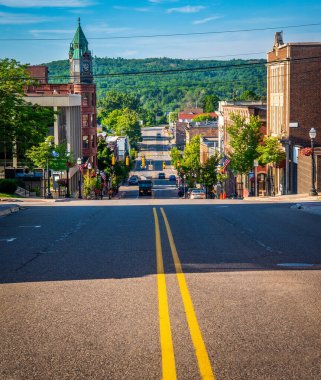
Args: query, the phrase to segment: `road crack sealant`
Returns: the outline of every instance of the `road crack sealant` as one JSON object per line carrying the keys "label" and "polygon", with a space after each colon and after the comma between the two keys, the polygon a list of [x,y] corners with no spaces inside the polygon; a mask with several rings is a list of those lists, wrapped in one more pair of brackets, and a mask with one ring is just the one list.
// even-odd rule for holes
{"label": "road crack sealant", "polygon": [[57,249],[57,243],[60,243],[66,240],[71,236],[81,230],[81,228],[87,226],[90,222],[97,214],[98,213],[93,213],[85,218],[85,219],[79,221],[69,232],[65,232],[63,233],[54,240],[46,247],[37,252],[32,253],[34,256],[18,267],[14,270],[17,272],[24,268],[34,261],[40,257],[45,254],[52,254],[62,251]]}

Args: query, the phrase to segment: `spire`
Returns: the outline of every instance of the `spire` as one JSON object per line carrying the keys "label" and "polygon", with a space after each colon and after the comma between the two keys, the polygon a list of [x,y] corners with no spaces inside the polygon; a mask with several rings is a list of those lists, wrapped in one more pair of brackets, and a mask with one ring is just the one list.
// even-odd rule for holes
{"label": "spire", "polygon": [[78,18],[78,26],[76,32],[72,41],[70,45],[70,50],[69,52],[70,58],[77,59],[81,57],[86,53],[90,54],[90,52],[88,48],[88,42],[81,27],[80,22],[80,18]]}

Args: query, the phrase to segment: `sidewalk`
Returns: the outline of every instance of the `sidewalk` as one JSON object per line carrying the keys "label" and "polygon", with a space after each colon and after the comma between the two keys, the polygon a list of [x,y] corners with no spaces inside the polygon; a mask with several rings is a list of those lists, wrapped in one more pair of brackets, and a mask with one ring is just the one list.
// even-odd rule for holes
{"label": "sidewalk", "polygon": [[244,198],[244,200],[249,201],[253,201],[272,202],[291,202],[295,203],[304,202],[321,202],[321,196],[310,196],[307,194],[292,194],[288,195],[267,196],[257,197],[248,197]]}

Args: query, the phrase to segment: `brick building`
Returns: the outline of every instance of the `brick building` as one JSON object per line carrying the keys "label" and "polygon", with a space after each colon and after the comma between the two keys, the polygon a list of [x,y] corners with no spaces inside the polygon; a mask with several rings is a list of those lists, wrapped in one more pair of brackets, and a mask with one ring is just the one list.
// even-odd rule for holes
{"label": "brick building", "polygon": [[78,27],[74,37],[70,45],[69,53],[70,71],[70,83],[66,84],[53,84],[48,82],[48,68],[45,66],[30,66],[28,69],[32,76],[41,82],[35,86],[29,86],[26,90],[26,96],[35,96],[44,95],[42,96],[77,94],[81,95],[81,118],[79,127],[81,130],[81,155],[84,161],[90,161],[95,168],[97,164],[97,126],[96,117],[97,113],[96,108],[96,87],[93,81],[93,70],[91,53],[88,48],[88,42],[82,30],[79,18],[78,21]]}
{"label": "brick building", "polygon": [[276,32],[273,48],[267,55],[267,103],[268,107],[267,118],[267,134],[278,137],[283,144],[286,154],[286,162],[284,168],[276,169],[275,176],[276,192],[285,194],[298,192],[298,173],[298,152],[300,147],[305,147],[310,145],[309,131],[313,126],[317,132],[315,143],[316,147],[321,145],[321,114],[320,110],[321,98],[321,63],[320,59],[321,53],[321,43],[316,42],[306,43],[283,43],[282,32]]}
{"label": "brick building", "polygon": [[200,161],[201,165],[205,164],[211,156],[216,155],[214,154],[219,154],[218,138],[216,137],[201,137],[200,142]]}
{"label": "brick building", "polygon": [[[298,186],[298,193],[304,193],[309,194],[312,186],[312,178],[311,180],[312,172],[312,167],[311,156],[306,156],[299,154],[298,157],[298,179],[299,177]],[[314,148],[315,158],[315,166],[316,170],[315,187],[318,193],[321,193],[321,148]]]}
{"label": "brick building", "polygon": [[201,136],[206,137],[212,137],[217,139],[218,141],[218,123],[216,122],[192,122],[187,124],[185,128],[186,136],[186,143],[189,143],[193,137],[201,135]]}

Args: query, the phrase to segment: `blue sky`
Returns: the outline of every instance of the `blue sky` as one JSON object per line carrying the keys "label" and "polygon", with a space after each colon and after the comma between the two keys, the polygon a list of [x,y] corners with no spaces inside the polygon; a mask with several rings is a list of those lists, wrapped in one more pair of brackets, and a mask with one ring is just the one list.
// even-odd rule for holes
{"label": "blue sky", "polygon": [[[112,57],[135,58],[156,57],[216,59],[247,58],[264,58],[273,45],[274,33],[283,27],[284,42],[321,42],[321,25],[290,28],[284,27],[307,24],[320,23],[321,1],[271,0],[263,2],[251,0],[247,1],[221,0],[140,0],[136,1],[122,0],[0,0],[0,36],[1,40],[0,58],[13,58],[23,63],[38,64],[54,60],[67,59],[69,46],[77,26],[77,18],[81,17],[81,25],[89,41],[90,47],[94,54],[100,57]],[[224,32],[215,34],[145,38],[112,39],[112,37],[142,36],[159,34],[200,33],[207,32]],[[60,40],[31,41],[37,39],[58,39]],[[273,28],[277,29],[253,31],[258,28],[262,29]],[[243,30],[235,33],[224,33],[236,30]],[[7,39],[19,39],[14,41]]]}

